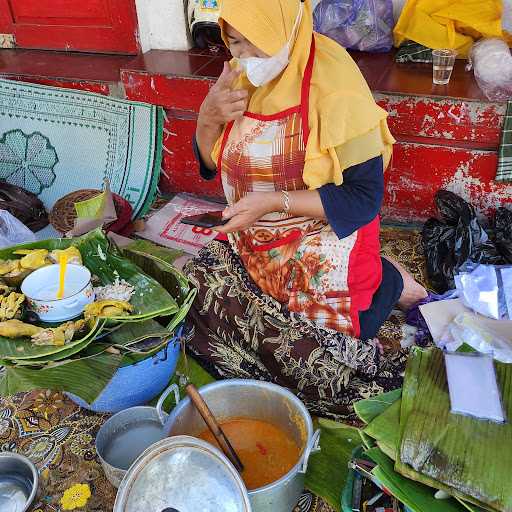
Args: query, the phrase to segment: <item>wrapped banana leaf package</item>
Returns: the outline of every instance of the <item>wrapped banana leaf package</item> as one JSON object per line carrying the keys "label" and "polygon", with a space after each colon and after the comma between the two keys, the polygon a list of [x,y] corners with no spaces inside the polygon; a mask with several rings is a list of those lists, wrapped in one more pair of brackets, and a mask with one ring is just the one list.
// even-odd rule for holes
{"label": "wrapped banana leaf package", "polygon": [[[486,510],[508,512],[512,511],[512,487],[509,482],[512,469],[512,427],[509,422],[500,423],[452,413],[443,352],[437,349],[414,349],[411,354],[404,380],[402,392],[394,392],[359,402],[355,408],[362,421],[366,424],[361,434],[364,442],[368,449],[367,456],[374,460],[377,466],[374,472],[395,495],[412,510],[420,512],[460,510],[467,509],[474,511]],[[511,419],[512,407],[511,398],[512,366],[497,362],[496,373],[506,417]],[[453,498],[446,500],[432,500],[433,494],[440,490]]]}
{"label": "wrapped banana leaf package", "polygon": [[[451,413],[443,353],[437,349],[427,350],[414,350],[406,372],[402,397],[400,428],[401,435],[399,457],[396,466],[399,472],[413,479],[416,471],[449,488],[456,494],[486,508],[506,512],[512,511],[512,487],[509,482],[512,471],[512,426],[509,422],[501,424]],[[511,387],[512,383],[512,366],[496,362],[496,372],[506,414],[509,419],[512,413]]]}
{"label": "wrapped banana leaf package", "polygon": [[[153,355],[171,339],[176,328],[185,317],[196,294],[184,276],[172,266],[172,256],[162,254],[162,250],[150,244],[136,245],[135,252],[129,247],[121,252],[99,229],[77,238],[47,240],[0,250],[0,363],[4,368],[0,376],[0,396],[41,388],[45,388],[72,393],[90,403],[99,395],[120,366],[128,365]],[[35,307],[20,291],[21,282],[35,270],[57,263],[64,253],[68,263],[85,266],[93,277],[94,294],[80,316],[70,321],[46,324],[34,313]]]}

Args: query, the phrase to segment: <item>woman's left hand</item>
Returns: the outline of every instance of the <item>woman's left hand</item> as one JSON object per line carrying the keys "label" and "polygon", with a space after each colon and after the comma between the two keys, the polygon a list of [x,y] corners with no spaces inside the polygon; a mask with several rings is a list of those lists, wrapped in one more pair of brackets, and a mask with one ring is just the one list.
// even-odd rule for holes
{"label": "woman's left hand", "polygon": [[232,206],[225,209],[223,213],[223,218],[230,221],[226,224],[215,228],[216,231],[227,234],[229,233],[243,231],[253,226],[256,222],[269,213],[282,210],[282,204],[281,194],[274,192],[254,192],[248,194]]}

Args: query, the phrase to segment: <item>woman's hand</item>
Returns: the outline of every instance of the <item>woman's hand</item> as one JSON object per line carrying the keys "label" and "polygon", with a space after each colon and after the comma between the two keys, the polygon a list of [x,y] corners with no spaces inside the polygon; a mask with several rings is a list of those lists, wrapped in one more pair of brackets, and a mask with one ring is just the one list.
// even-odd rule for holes
{"label": "woman's hand", "polygon": [[269,213],[279,211],[283,209],[282,194],[278,192],[253,192],[244,197],[232,206],[225,209],[223,213],[223,219],[230,219],[227,224],[215,228],[216,231],[227,234],[229,233],[243,231],[253,226],[256,222]]}
{"label": "woman's hand", "polygon": [[236,78],[240,75],[241,70],[231,70],[229,64],[225,61],[223,71],[217,82],[211,89],[201,106],[197,123],[196,138],[201,156],[206,166],[212,170],[217,166],[210,156],[215,143],[221,135],[223,127],[225,124],[241,117],[247,108],[248,98],[248,92],[245,90],[232,90],[231,86]]}
{"label": "woman's hand", "polygon": [[242,89],[236,90],[232,90],[232,85],[241,73],[241,70],[236,69],[232,70],[227,62],[225,62],[223,71],[215,85],[211,88],[200,108],[198,121],[198,125],[218,128],[234,120],[241,118],[246,110],[248,101],[248,92]]}

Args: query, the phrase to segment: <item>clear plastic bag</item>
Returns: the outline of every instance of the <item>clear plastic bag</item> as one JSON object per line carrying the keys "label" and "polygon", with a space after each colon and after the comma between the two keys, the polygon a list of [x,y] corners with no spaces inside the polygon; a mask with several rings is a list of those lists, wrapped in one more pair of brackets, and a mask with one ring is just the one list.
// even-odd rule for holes
{"label": "clear plastic bag", "polygon": [[505,268],[501,270],[501,274],[503,286],[503,290],[504,300],[506,304],[509,319],[512,320],[512,267],[508,267],[510,268]]}
{"label": "clear plastic bag", "polygon": [[37,241],[36,237],[32,231],[28,229],[25,225],[8,212],[5,210],[0,210],[0,248],[3,248],[19,244]]}
{"label": "clear plastic bag", "polygon": [[503,9],[502,24],[503,30],[509,34],[512,34],[512,0],[503,0]]}
{"label": "clear plastic bag", "polygon": [[483,39],[475,44],[471,51],[467,69],[474,69],[475,78],[480,88],[490,101],[507,101],[512,95],[512,56],[509,48],[505,41],[495,38]]}
{"label": "clear plastic bag", "polygon": [[320,0],[314,11],[314,25],[316,31],[333,39],[345,48],[371,52],[385,52],[390,51],[393,45],[392,31],[394,26],[393,5],[392,0]]}
{"label": "clear plastic bag", "polygon": [[470,266],[466,272],[462,272],[455,277],[456,288],[465,306],[484,316],[499,320],[505,312],[500,309],[498,278],[497,271],[494,266],[486,265],[477,265],[475,266]]}
{"label": "clear plastic bag", "polygon": [[512,320],[512,267],[508,266],[482,265],[473,263],[469,261],[461,267],[459,274],[455,278],[455,282],[457,291],[463,302],[466,307],[484,316],[498,320]]}
{"label": "clear plastic bag", "polygon": [[392,0],[395,24],[399,19],[406,2],[406,0]]}
{"label": "clear plastic bag", "polygon": [[449,337],[444,340],[444,348],[452,353],[457,350],[464,344],[468,345],[473,349],[480,353],[488,355],[501,362],[508,364],[512,363],[512,347],[510,343],[484,327],[478,320],[478,317],[470,313],[460,313],[449,326]]}

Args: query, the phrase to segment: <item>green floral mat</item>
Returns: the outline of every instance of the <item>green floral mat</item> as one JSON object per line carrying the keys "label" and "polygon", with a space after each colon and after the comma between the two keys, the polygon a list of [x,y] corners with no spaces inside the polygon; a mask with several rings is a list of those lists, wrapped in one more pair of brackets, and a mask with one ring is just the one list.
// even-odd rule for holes
{"label": "green floral mat", "polygon": [[162,150],[163,122],[163,110],[158,106],[112,98],[97,94],[0,79],[0,179],[24,188],[38,195],[48,210],[62,197],[79,189],[102,189],[105,177],[109,179],[112,192],[121,195],[132,204],[135,217],[144,214],[153,201],[160,173]]}

